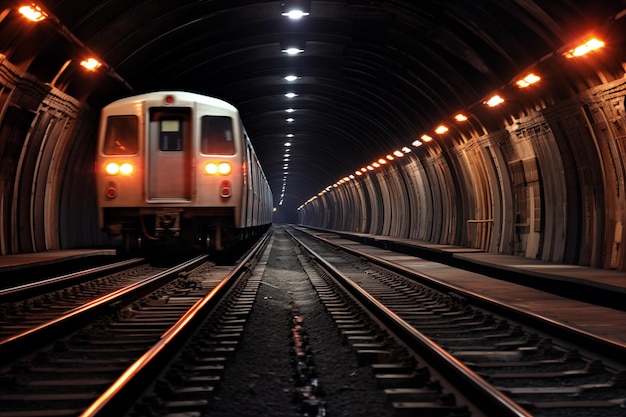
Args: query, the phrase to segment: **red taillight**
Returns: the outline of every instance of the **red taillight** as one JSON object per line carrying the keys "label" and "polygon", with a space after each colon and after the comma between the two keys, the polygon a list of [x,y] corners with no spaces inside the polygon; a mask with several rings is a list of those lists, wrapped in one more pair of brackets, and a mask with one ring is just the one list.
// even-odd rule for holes
{"label": "red taillight", "polygon": [[223,180],[221,184],[220,192],[220,196],[223,198],[227,198],[231,196],[231,185],[230,181],[226,180]]}
{"label": "red taillight", "polygon": [[115,187],[111,186],[109,186],[106,190],[106,192],[105,193],[107,198],[111,199],[116,197],[117,195],[117,191]]}

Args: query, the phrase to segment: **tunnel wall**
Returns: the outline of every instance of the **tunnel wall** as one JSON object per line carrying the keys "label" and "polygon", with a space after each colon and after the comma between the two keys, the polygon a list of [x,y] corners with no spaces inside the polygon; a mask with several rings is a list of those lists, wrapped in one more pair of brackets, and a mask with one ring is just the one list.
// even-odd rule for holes
{"label": "tunnel wall", "polygon": [[95,149],[95,140],[86,139],[94,136],[97,121],[92,111],[71,97],[19,70],[0,54],[0,153],[0,254],[8,254],[90,246],[103,242],[104,237],[96,227],[96,218],[93,169],[93,157]]}
{"label": "tunnel wall", "polygon": [[626,271],[626,252],[624,248],[625,194],[626,121],[624,103],[626,80],[620,79],[590,89],[572,97],[513,118],[500,129],[479,133],[446,147],[420,147],[372,172],[333,188],[302,207],[300,217],[302,223],[317,227],[414,239],[433,243],[465,246],[495,253],[509,254],[550,261]]}

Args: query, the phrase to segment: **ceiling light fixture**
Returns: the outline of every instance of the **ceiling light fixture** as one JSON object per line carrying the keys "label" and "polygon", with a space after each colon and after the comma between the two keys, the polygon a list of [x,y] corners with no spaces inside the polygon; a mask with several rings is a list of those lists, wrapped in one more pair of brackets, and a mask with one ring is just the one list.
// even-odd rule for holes
{"label": "ceiling light fixture", "polygon": [[300,48],[296,47],[287,47],[289,48],[282,49],[282,52],[292,56],[304,52],[304,50]]}
{"label": "ceiling light fixture", "polygon": [[494,107],[504,102],[504,99],[498,95],[494,95],[489,99],[484,102],[484,104],[488,105],[490,107]]}
{"label": "ceiling light fixture", "polygon": [[297,20],[301,19],[301,18],[309,15],[310,13],[302,11],[304,10],[293,9],[286,12],[281,13],[282,16],[289,17],[290,19]]}
{"label": "ceiling light fixture", "polygon": [[582,44],[566,52],[564,56],[568,58],[572,58],[579,57],[585,55],[590,52],[600,49],[605,46],[604,42],[595,38],[593,38],[588,40]]}
{"label": "ceiling light fixture", "polygon": [[541,79],[540,77],[532,73],[530,73],[522,79],[518,80],[515,84],[520,88],[525,88],[537,82]]}
{"label": "ceiling light fixture", "polygon": [[97,69],[103,65],[100,62],[94,58],[90,57],[80,62],[80,65],[88,70],[93,71]]}
{"label": "ceiling light fixture", "polygon": [[33,4],[27,6],[23,6],[18,9],[21,14],[26,18],[34,22],[39,22],[47,18],[48,14],[42,10],[39,6],[33,3]]}
{"label": "ceiling light fixture", "polygon": [[436,133],[440,135],[445,133],[449,130],[447,126],[443,125],[439,125],[435,130],[435,134]]}

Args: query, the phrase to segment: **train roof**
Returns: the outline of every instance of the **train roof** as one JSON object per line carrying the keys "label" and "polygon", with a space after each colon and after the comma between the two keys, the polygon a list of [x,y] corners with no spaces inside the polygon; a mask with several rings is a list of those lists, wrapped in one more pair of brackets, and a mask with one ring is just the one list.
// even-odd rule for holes
{"label": "train roof", "polygon": [[170,105],[175,106],[177,101],[186,102],[195,102],[221,108],[236,112],[238,111],[236,107],[229,103],[221,99],[193,92],[173,90],[165,90],[163,91],[154,91],[126,97],[119,99],[108,104],[105,108],[122,104],[139,101],[146,101],[165,102],[165,98],[168,96],[172,96],[175,100]]}

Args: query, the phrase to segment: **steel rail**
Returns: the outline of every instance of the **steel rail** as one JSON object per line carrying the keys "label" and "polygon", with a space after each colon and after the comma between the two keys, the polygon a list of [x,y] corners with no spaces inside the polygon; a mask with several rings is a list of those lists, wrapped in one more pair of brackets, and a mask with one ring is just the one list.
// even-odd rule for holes
{"label": "steel rail", "polygon": [[386,307],[352,280],[344,275],[336,268],[322,258],[303,242],[287,231],[300,246],[317,262],[347,289],[356,298],[375,313],[377,318],[394,333],[401,340],[427,362],[425,365],[435,368],[439,374],[444,375],[448,382],[454,385],[457,390],[473,401],[473,406],[489,416],[510,417],[532,417],[532,415],[486,381],[442,348]]}
{"label": "steel rail", "polygon": [[48,343],[50,338],[69,333],[77,327],[89,322],[95,314],[101,314],[119,305],[124,305],[145,295],[162,285],[163,281],[168,280],[182,272],[192,269],[207,261],[208,255],[202,255],[183,263],[103,296],[99,297],[71,310],[62,316],[4,340],[0,342],[0,365],[8,363],[26,354],[35,350]]}
{"label": "steel rail", "polygon": [[165,331],[158,342],[131,365],[126,370],[109,388],[82,413],[79,417],[88,417],[122,415],[126,412],[132,402],[137,400],[139,394],[145,390],[146,386],[157,378],[166,363],[170,361],[202,323],[211,311],[228,292],[242,275],[253,267],[254,258],[267,246],[271,235],[267,232],[262,239],[253,247],[239,264],[215,287],[204,297],[196,302],[172,327]]}
{"label": "steel rail", "polygon": [[16,301],[16,299],[20,300],[67,286],[86,280],[101,274],[109,274],[144,262],[143,258],[135,258],[111,264],[90,268],[85,270],[20,285],[0,290],[0,303]]}
{"label": "steel rail", "polygon": [[358,251],[354,249],[335,244],[321,237],[298,230],[313,238],[319,240],[353,255],[366,259],[372,263],[427,285],[443,292],[467,299],[476,306],[487,309],[495,313],[508,317],[549,334],[560,339],[579,346],[593,346],[593,354],[600,354],[614,362],[623,364],[626,357],[626,344],[615,340],[606,338],[531,311],[521,310],[492,298],[485,296],[464,288],[445,282],[421,272],[413,270],[378,257]]}

